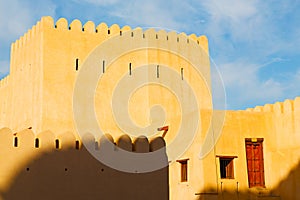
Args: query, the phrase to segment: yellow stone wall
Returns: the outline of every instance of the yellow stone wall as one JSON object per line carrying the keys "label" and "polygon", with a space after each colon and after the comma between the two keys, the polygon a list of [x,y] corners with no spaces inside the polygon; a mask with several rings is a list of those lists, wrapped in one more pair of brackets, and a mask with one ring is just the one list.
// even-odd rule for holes
{"label": "yellow stone wall", "polygon": [[[128,173],[116,170],[95,159],[90,153],[74,136],[73,132],[68,132],[57,135],[50,131],[47,131],[36,134],[32,130],[28,129],[13,134],[11,130],[3,127],[0,131],[0,160],[1,164],[0,177],[0,199],[43,199],[47,200],[56,199],[92,199],[98,197],[115,200],[122,199],[152,199],[167,200],[169,196],[168,179],[168,167],[141,174],[137,173]],[[146,142],[135,140],[131,142],[131,138],[125,135],[125,138],[111,138],[116,141],[116,146],[131,151],[137,147],[144,148],[148,146],[149,152],[161,148],[165,144],[162,138],[158,137],[151,141],[146,140]],[[84,139],[96,145],[106,140],[105,136],[96,142],[94,138],[90,135],[86,135]],[[96,153],[104,152],[110,154],[112,149],[97,145]],[[162,157],[167,160],[165,152],[161,152]],[[19,138],[16,147],[14,143],[15,138]],[[59,148],[56,148],[56,140],[59,140]],[[36,139],[39,139],[39,146],[36,146]],[[150,158],[147,162],[153,162]],[[78,148],[75,146],[78,141]]]}
{"label": "yellow stone wall", "polygon": [[[212,101],[210,91],[210,73],[208,49],[208,42],[205,36],[198,37],[194,35],[187,36],[183,33],[179,34],[173,32],[157,31],[152,29],[144,31],[139,28],[131,30],[128,26],[121,28],[115,24],[110,27],[103,23],[96,26],[91,20],[83,26],[79,20],[75,20],[69,24],[66,19],[62,18],[55,23],[51,17],[44,17],[36,25],[17,41],[12,44],[10,75],[0,81],[0,127],[9,127],[12,131],[25,137],[25,144],[31,146],[35,136],[27,138],[28,127],[32,129],[33,133],[49,132],[56,133],[46,140],[51,141],[55,138],[59,138],[67,132],[74,139],[68,141],[79,140],[73,117],[73,95],[76,79],[86,59],[97,46],[114,37],[121,37],[119,46],[134,46],[134,43],[143,43],[143,39],[149,43],[171,50],[175,49],[178,54],[160,49],[137,50],[120,56],[109,65],[105,66],[105,72],[102,78],[98,83],[95,93],[95,109],[99,125],[105,133],[110,133],[116,138],[124,133],[115,122],[110,104],[114,88],[122,76],[128,73],[128,67],[131,62],[133,72],[139,66],[147,64],[156,64],[169,66],[180,75],[180,69],[184,68],[184,79],[194,90],[198,101],[200,121],[196,136],[192,144],[179,159],[188,159],[188,182],[180,182],[180,164],[172,159],[169,170],[170,199],[246,199],[259,197],[263,199],[290,199],[298,199],[297,189],[299,185],[299,173],[291,172],[299,166],[300,137],[300,99],[287,100],[282,103],[269,104],[242,111],[226,111],[224,125],[222,120],[215,120],[212,127]],[[134,122],[142,127],[151,124],[149,107],[159,104],[164,108],[167,114],[165,124],[170,126],[166,138],[167,145],[173,140],[181,125],[180,103],[174,94],[164,87],[157,85],[148,85],[140,88],[134,92],[129,101],[129,113]],[[245,138],[264,138],[263,147],[266,188],[249,188],[248,183],[245,148]],[[214,127],[223,126],[221,138],[212,138],[217,141],[214,149],[203,159],[199,159],[199,153],[207,134],[211,134]],[[220,179],[219,160],[218,156],[238,156],[234,160],[235,179]],[[31,160],[33,155],[22,149],[22,159],[8,160],[6,164],[1,166],[1,172],[9,167],[13,169],[22,166],[22,160]],[[192,66],[181,54],[186,54],[191,59],[199,59],[202,67],[202,77]],[[1,177],[6,176],[0,185],[4,191],[6,181],[12,181],[9,174],[2,173]],[[12,136],[2,141],[1,145],[7,146],[7,142],[12,143]],[[149,76],[155,75],[156,71],[150,68],[147,72]],[[116,50],[116,46],[107,49],[108,55]],[[105,58],[99,58],[99,68],[102,68],[102,63]],[[192,45],[199,45],[199,51],[195,52]],[[79,59],[79,68],[76,72],[76,59]],[[2,151],[5,156],[9,155],[11,151]],[[160,79],[167,78],[167,74],[161,74]],[[133,73],[131,78],[136,79],[140,78]],[[153,134],[162,134],[158,132]]]}

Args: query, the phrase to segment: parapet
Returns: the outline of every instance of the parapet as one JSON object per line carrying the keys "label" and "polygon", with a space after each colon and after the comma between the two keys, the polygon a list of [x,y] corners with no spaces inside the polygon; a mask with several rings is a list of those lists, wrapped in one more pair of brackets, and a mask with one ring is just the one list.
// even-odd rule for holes
{"label": "parapet", "polygon": [[273,104],[266,104],[263,106],[257,106],[254,108],[247,108],[246,111],[249,112],[260,112],[269,113],[282,114],[291,113],[295,111],[300,111],[300,97],[297,97],[293,100],[287,99],[283,102],[277,102]]}
{"label": "parapet", "polygon": [[9,83],[10,76],[8,74],[7,76],[0,80],[0,88],[3,87],[7,86]]}
{"label": "parapet", "polygon": [[208,42],[207,37],[203,35],[197,37],[194,33],[188,36],[184,33],[177,34],[177,33],[173,31],[169,32],[163,31],[165,30],[156,31],[153,29],[149,29],[144,31],[138,27],[132,30],[129,26],[125,26],[121,28],[116,24],[114,24],[109,27],[106,23],[101,23],[95,27],[95,23],[91,21],[87,21],[83,26],[81,20],[75,19],[70,23],[68,23],[67,19],[63,18],[58,19],[55,23],[53,18],[49,16],[45,16],[34,26],[23,36],[22,36],[12,44],[12,51],[24,47],[31,39],[41,32],[45,30],[50,29],[60,31],[70,31],[75,34],[78,34],[79,32],[89,34],[98,34],[104,36],[104,38],[108,38],[113,36],[120,35],[120,36],[126,31],[132,31],[131,36],[138,36],[134,32],[139,31],[141,32],[140,37],[149,38],[163,39],[172,41],[175,43],[179,42],[180,43],[184,42],[188,44],[193,41],[200,45],[208,53]]}
{"label": "parapet", "polygon": [[40,21],[30,29],[22,36],[13,43],[12,43],[11,47],[11,51],[13,52],[24,47],[34,38],[36,38],[36,36],[40,34],[45,24],[49,24],[49,22],[43,18],[42,19],[41,21]]}
{"label": "parapet", "polygon": [[[65,132],[60,134],[56,136],[53,132],[49,131],[45,131],[37,134],[34,133],[31,128],[25,129],[21,131],[14,133],[8,128],[2,128],[0,131],[0,147],[16,148],[20,148],[22,149],[26,148],[45,149],[55,149],[60,150],[73,148],[79,150],[81,149],[82,145],[82,141],[76,137],[72,132]],[[88,140],[95,143],[95,149],[97,150],[103,145],[108,141],[112,144],[124,150],[132,152],[143,153],[155,151],[167,145],[162,137],[156,137],[150,140],[146,137],[142,136],[132,139],[129,135],[125,134],[121,136],[115,140],[110,134],[105,134],[100,139],[96,139],[90,135],[88,136]],[[96,147],[100,144],[100,147]]]}

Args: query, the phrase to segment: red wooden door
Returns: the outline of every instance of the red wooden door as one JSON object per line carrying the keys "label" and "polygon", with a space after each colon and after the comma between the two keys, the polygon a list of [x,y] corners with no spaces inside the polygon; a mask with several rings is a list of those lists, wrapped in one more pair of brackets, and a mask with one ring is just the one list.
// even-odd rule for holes
{"label": "red wooden door", "polygon": [[262,146],[263,139],[259,139],[254,142],[253,143],[250,139],[246,139],[246,153],[247,163],[248,177],[249,187],[265,187],[264,173],[264,169],[263,150],[263,144]]}

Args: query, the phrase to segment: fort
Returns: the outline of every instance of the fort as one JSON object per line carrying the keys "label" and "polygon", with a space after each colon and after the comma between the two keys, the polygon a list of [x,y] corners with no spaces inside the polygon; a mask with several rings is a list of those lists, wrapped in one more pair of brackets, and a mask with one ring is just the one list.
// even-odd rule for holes
{"label": "fort", "polygon": [[[66,19],[62,18],[55,22],[51,17],[45,17],[11,45],[10,74],[0,81],[0,160],[0,190],[2,199],[88,199],[102,197],[106,199],[200,199],[236,199],[289,200],[300,199],[300,194],[297,190],[300,184],[300,97],[240,111],[222,110],[214,110],[211,93],[211,77],[208,42],[207,37],[150,29],[145,31],[140,28],[132,29],[127,26],[121,28],[115,24],[110,27],[103,23],[96,26],[91,20],[83,25],[77,19],[69,24]],[[93,99],[96,119],[103,132],[112,135],[104,137],[96,133],[86,133],[88,140],[100,151],[105,138],[109,139],[113,145],[131,152],[142,153],[152,152],[166,146],[166,153],[162,153],[163,158],[168,159],[169,165],[146,173],[127,173],[109,167],[95,159],[87,150],[83,144],[84,139],[78,130],[74,117],[74,94],[81,74],[101,44],[106,53],[95,59],[102,78],[98,80]],[[125,90],[134,88],[126,108],[134,124],[143,127],[153,124],[154,129],[132,129],[129,136],[124,134],[124,124],[119,124],[111,105],[118,82],[124,79],[129,80],[121,86]],[[158,104],[162,106],[166,115],[164,120],[152,113],[151,108]],[[191,108],[184,118],[182,112],[183,105],[189,105],[194,95],[198,108]],[[176,157],[167,148],[173,144],[177,147],[183,146],[184,152]],[[212,143],[211,147],[205,155],[199,157],[200,150],[208,141]],[[168,125],[168,133],[162,138],[157,128]],[[136,84],[146,77],[152,83],[135,88]],[[182,127],[188,127],[185,134],[178,140],[176,135]],[[85,124],[89,124],[90,118],[82,112],[79,116]],[[179,91],[170,91],[165,84],[178,85]],[[120,55],[115,55],[126,47],[133,50]],[[191,126],[196,130],[191,142],[189,131]],[[145,76],[138,73],[142,66],[147,66]],[[171,71],[178,75],[178,79],[170,81]],[[192,121],[193,115],[200,119],[197,124]],[[193,92],[184,91],[185,85],[189,86]],[[195,69],[195,63],[201,67],[201,73]],[[89,97],[82,94],[84,100]]]}

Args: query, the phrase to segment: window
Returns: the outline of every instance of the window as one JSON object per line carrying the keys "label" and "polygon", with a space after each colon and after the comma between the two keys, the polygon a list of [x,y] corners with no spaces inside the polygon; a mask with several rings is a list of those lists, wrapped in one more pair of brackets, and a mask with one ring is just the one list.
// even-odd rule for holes
{"label": "window", "polygon": [[234,177],[234,158],[236,157],[223,156],[225,157],[220,156],[219,158],[220,166],[220,178],[223,179],[233,179]]}
{"label": "window", "polygon": [[99,145],[97,141],[95,143],[95,150],[99,150]]}
{"label": "window", "polygon": [[181,78],[183,81],[183,68],[181,68]]}
{"label": "window", "polygon": [[37,137],[35,140],[35,148],[39,148],[39,139]]}
{"label": "window", "polygon": [[132,69],[132,65],[133,64],[129,63],[129,74],[131,77],[132,71],[131,72]]}
{"label": "window", "polygon": [[18,138],[16,136],[14,139],[14,147],[18,147]]}
{"label": "window", "polygon": [[76,71],[78,71],[79,63],[79,59],[77,57],[76,62],[75,64],[76,66],[75,65]]}
{"label": "window", "polygon": [[248,181],[249,187],[265,187],[264,170],[263,148],[263,138],[248,138],[250,139],[245,139],[246,153],[247,167],[248,177]]}
{"label": "window", "polygon": [[181,167],[181,182],[187,182],[188,180],[188,159],[184,159],[186,160],[179,160],[178,162],[180,163]]}
{"label": "window", "polygon": [[59,149],[59,140],[57,138],[55,141],[55,148],[58,149]]}
{"label": "window", "polygon": [[80,146],[79,141],[77,139],[75,142],[75,149],[79,150]]}
{"label": "window", "polygon": [[104,74],[105,72],[105,60],[103,60],[102,65],[102,70]]}

